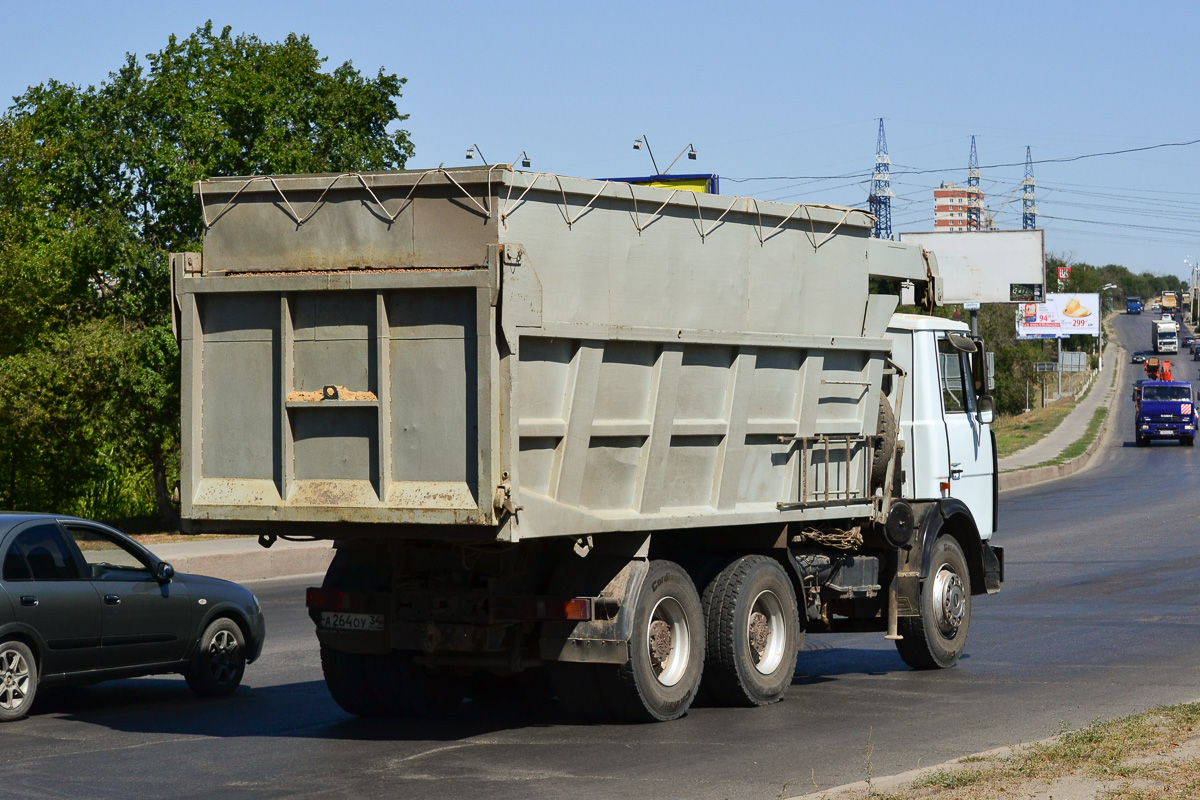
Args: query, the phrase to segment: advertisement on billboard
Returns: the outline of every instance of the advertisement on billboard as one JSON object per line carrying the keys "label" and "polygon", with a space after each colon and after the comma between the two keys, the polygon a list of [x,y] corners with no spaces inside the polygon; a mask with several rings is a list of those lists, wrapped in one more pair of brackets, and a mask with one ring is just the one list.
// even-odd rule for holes
{"label": "advertisement on billboard", "polygon": [[1030,302],[1017,305],[1016,330],[1018,339],[1064,338],[1071,335],[1099,336],[1100,301],[1098,293],[1047,293],[1044,302]]}

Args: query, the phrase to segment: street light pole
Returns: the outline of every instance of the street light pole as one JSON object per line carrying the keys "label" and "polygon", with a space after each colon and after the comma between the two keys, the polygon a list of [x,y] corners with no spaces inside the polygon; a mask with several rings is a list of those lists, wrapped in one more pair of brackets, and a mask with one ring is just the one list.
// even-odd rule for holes
{"label": "street light pole", "polygon": [[1189,309],[1193,326],[1194,326],[1200,311],[1198,307],[1198,288],[1197,273],[1200,269],[1200,265],[1194,264],[1191,260],[1191,255],[1184,258],[1185,265],[1189,268],[1190,276]]}
{"label": "street light pole", "polygon": [[1098,362],[1100,371],[1103,371],[1103,351],[1104,347],[1103,342],[1104,310],[1104,292],[1119,287],[1115,284],[1110,283],[1103,286],[1100,291],[1099,297],[1100,301],[1099,317],[1099,342],[1098,347],[1099,355]]}

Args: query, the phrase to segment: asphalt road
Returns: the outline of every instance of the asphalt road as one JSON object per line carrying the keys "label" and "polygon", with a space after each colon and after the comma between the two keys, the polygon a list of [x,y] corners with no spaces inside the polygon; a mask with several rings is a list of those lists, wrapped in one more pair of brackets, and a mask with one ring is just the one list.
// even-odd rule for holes
{"label": "asphalt road", "polygon": [[[966,655],[956,668],[939,672],[913,672],[879,634],[810,636],[798,662],[795,683],[785,703],[757,710],[695,707],[682,721],[646,726],[584,726],[569,724],[548,703],[509,700],[466,704],[450,719],[437,724],[359,720],[341,713],[324,689],[311,625],[302,607],[305,578],[252,583],[267,613],[269,632],[263,658],[248,669],[244,686],[230,699],[195,699],[178,678],[129,680],[43,694],[29,719],[3,727],[4,793],[13,797],[223,796],[490,798],[779,798],[940,762],[969,753],[1050,736],[1067,726],[1200,697],[1196,665],[1200,660],[1200,547],[1196,545],[1198,449],[1162,442],[1146,449],[1133,446],[1131,404],[1118,397],[1116,427],[1091,470],[1063,481],[1001,495],[999,542],[1007,547],[1007,581],[1001,594],[977,598]],[[1132,350],[1148,337],[1149,315],[1116,319],[1116,329]],[[1181,360],[1175,376],[1195,376],[1195,363]]]}

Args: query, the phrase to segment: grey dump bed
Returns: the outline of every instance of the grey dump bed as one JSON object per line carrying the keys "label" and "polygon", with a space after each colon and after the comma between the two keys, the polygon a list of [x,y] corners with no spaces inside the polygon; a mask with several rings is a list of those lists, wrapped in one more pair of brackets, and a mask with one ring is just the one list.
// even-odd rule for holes
{"label": "grey dump bed", "polygon": [[829,518],[869,512],[870,448],[889,343],[884,333],[898,298],[868,293],[870,277],[906,280],[933,287],[935,268],[917,247],[869,239],[871,217],[845,208],[788,205],[522,172],[503,167],[358,175],[215,179],[197,185],[208,226],[202,253],[172,256],[183,363],[182,515],[191,530],[264,530],[338,536],[353,528],[395,534],[505,539]]}

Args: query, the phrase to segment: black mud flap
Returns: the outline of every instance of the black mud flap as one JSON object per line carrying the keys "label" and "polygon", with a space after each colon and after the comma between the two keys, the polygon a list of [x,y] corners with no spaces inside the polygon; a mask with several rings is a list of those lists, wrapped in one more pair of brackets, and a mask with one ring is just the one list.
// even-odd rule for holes
{"label": "black mud flap", "polygon": [[1004,547],[993,547],[989,541],[984,541],[982,550],[984,571],[985,588],[988,595],[999,591],[1004,579]]}

